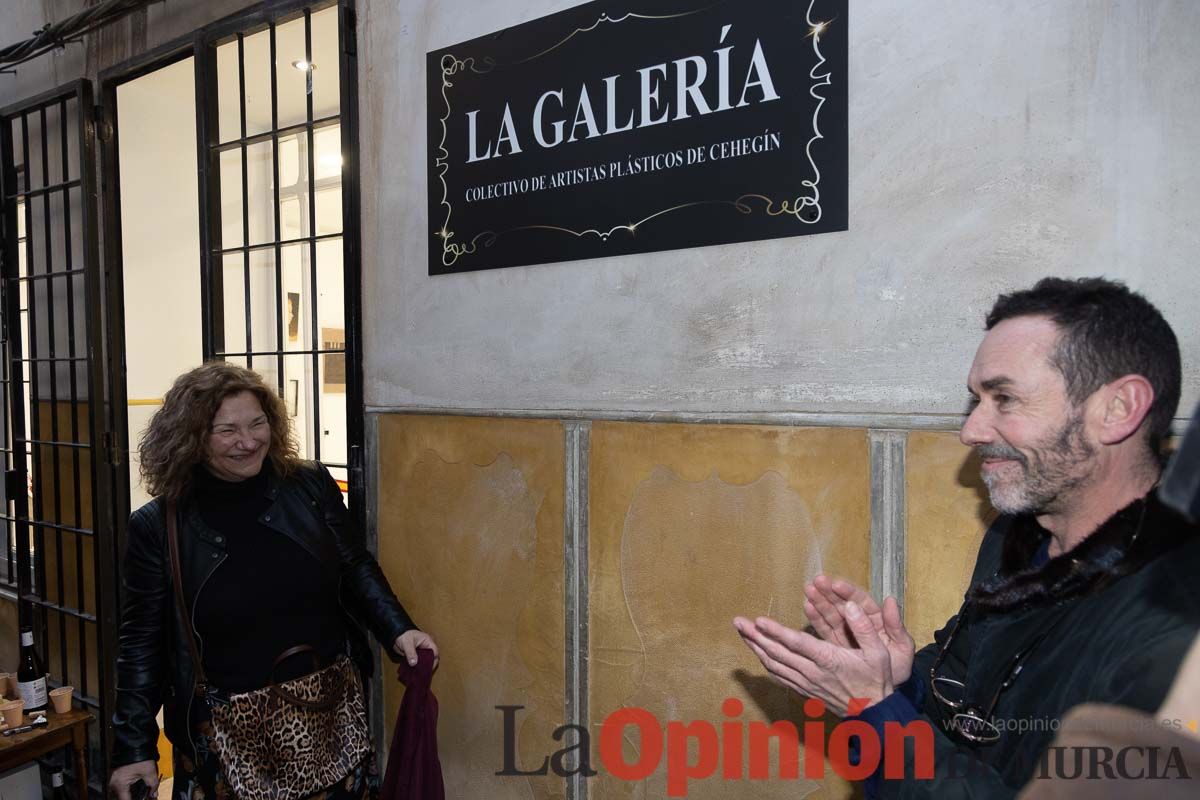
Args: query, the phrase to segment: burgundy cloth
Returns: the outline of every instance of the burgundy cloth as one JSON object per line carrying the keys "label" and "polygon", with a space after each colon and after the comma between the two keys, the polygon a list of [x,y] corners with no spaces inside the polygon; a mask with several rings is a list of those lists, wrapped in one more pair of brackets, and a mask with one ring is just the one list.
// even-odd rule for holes
{"label": "burgundy cloth", "polygon": [[380,800],[445,800],[442,772],[437,750],[437,727],[438,703],[430,688],[434,663],[433,652],[427,649],[418,649],[418,664],[410,667],[405,660],[398,669],[398,678],[406,687],[395,725]]}

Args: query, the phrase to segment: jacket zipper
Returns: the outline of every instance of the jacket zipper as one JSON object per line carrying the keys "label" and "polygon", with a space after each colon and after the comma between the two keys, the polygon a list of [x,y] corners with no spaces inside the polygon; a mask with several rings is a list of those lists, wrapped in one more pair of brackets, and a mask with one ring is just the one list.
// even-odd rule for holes
{"label": "jacket zipper", "polygon": [[[200,594],[210,578],[228,557],[227,553],[223,553],[214,568],[206,574],[195,594],[188,622],[192,628],[192,632],[196,640],[198,657],[202,660],[203,641],[196,628],[194,617]],[[188,700],[187,711],[185,717],[185,724],[189,743],[191,747],[193,759],[198,760],[197,751],[192,737],[191,712],[196,696],[196,676],[199,665],[193,664],[193,682],[191,694]]]}
{"label": "jacket zipper", "polygon": [[[202,639],[196,630],[194,617],[196,608],[201,593],[211,576],[224,562],[228,558],[227,554],[223,553],[217,563],[201,582],[194,597],[189,623],[196,638],[198,655],[202,658]],[[339,568],[337,596],[339,608],[345,619],[370,641],[370,633],[362,628],[357,619],[349,612],[344,603],[343,598],[344,575]],[[193,686],[185,717],[185,723],[189,745],[191,746],[193,758],[197,757],[195,744],[192,736],[191,715],[192,705],[196,696],[195,665],[193,665]],[[329,528],[329,523],[324,520],[323,514],[316,514],[319,527]],[[336,542],[337,537],[331,529],[328,531]],[[385,647],[391,648],[393,643],[385,643]],[[347,640],[347,650],[350,641]]]}
{"label": "jacket zipper", "polygon": [[[339,576],[337,594],[338,604],[343,616],[351,626],[358,630],[361,635],[366,639],[368,646],[368,650],[370,647],[371,635],[370,631],[365,629],[359,624],[357,619],[347,609],[343,601],[343,593],[344,577],[339,571]],[[348,655],[353,663],[353,654],[350,647],[350,640],[347,636],[345,647]]]}

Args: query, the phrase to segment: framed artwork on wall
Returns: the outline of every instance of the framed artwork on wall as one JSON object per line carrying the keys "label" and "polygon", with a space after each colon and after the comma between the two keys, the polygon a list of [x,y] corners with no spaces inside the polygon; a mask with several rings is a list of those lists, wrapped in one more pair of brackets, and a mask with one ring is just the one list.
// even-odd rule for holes
{"label": "framed artwork on wall", "polygon": [[326,352],[323,356],[323,371],[322,390],[326,393],[344,393],[346,381],[345,348],[345,328],[331,328],[321,327],[322,349],[326,351],[343,351],[341,352]]}

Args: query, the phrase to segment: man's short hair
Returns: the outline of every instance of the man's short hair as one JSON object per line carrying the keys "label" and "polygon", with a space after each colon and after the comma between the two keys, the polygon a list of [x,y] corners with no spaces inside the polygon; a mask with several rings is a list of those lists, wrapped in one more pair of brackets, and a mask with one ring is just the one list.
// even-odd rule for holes
{"label": "man's short hair", "polygon": [[987,331],[1006,319],[1028,316],[1042,316],[1051,319],[1060,330],[1060,339],[1050,361],[1064,377],[1069,397],[1077,406],[1106,383],[1131,373],[1146,377],[1156,394],[1146,419],[1147,443],[1155,455],[1160,455],[1181,395],[1181,359],[1176,335],[1157,308],[1142,296],[1121,283],[1100,278],[1067,279],[1046,277],[1030,289],[1001,295],[985,319]]}

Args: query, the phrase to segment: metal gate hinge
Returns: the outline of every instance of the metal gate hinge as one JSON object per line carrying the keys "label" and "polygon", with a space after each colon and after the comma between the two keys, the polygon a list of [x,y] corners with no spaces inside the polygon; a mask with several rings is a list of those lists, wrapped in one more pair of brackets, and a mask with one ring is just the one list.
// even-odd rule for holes
{"label": "metal gate hinge", "polygon": [[105,432],[102,437],[102,441],[105,452],[106,458],[110,466],[117,467],[121,465],[122,461],[120,448],[115,446],[113,434],[110,432]]}
{"label": "metal gate hinge", "polygon": [[113,125],[105,119],[103,107],[98,105],[93,108],[95,129],[97,137],[103,142],[107,142],[111,141],[113,134]]}

